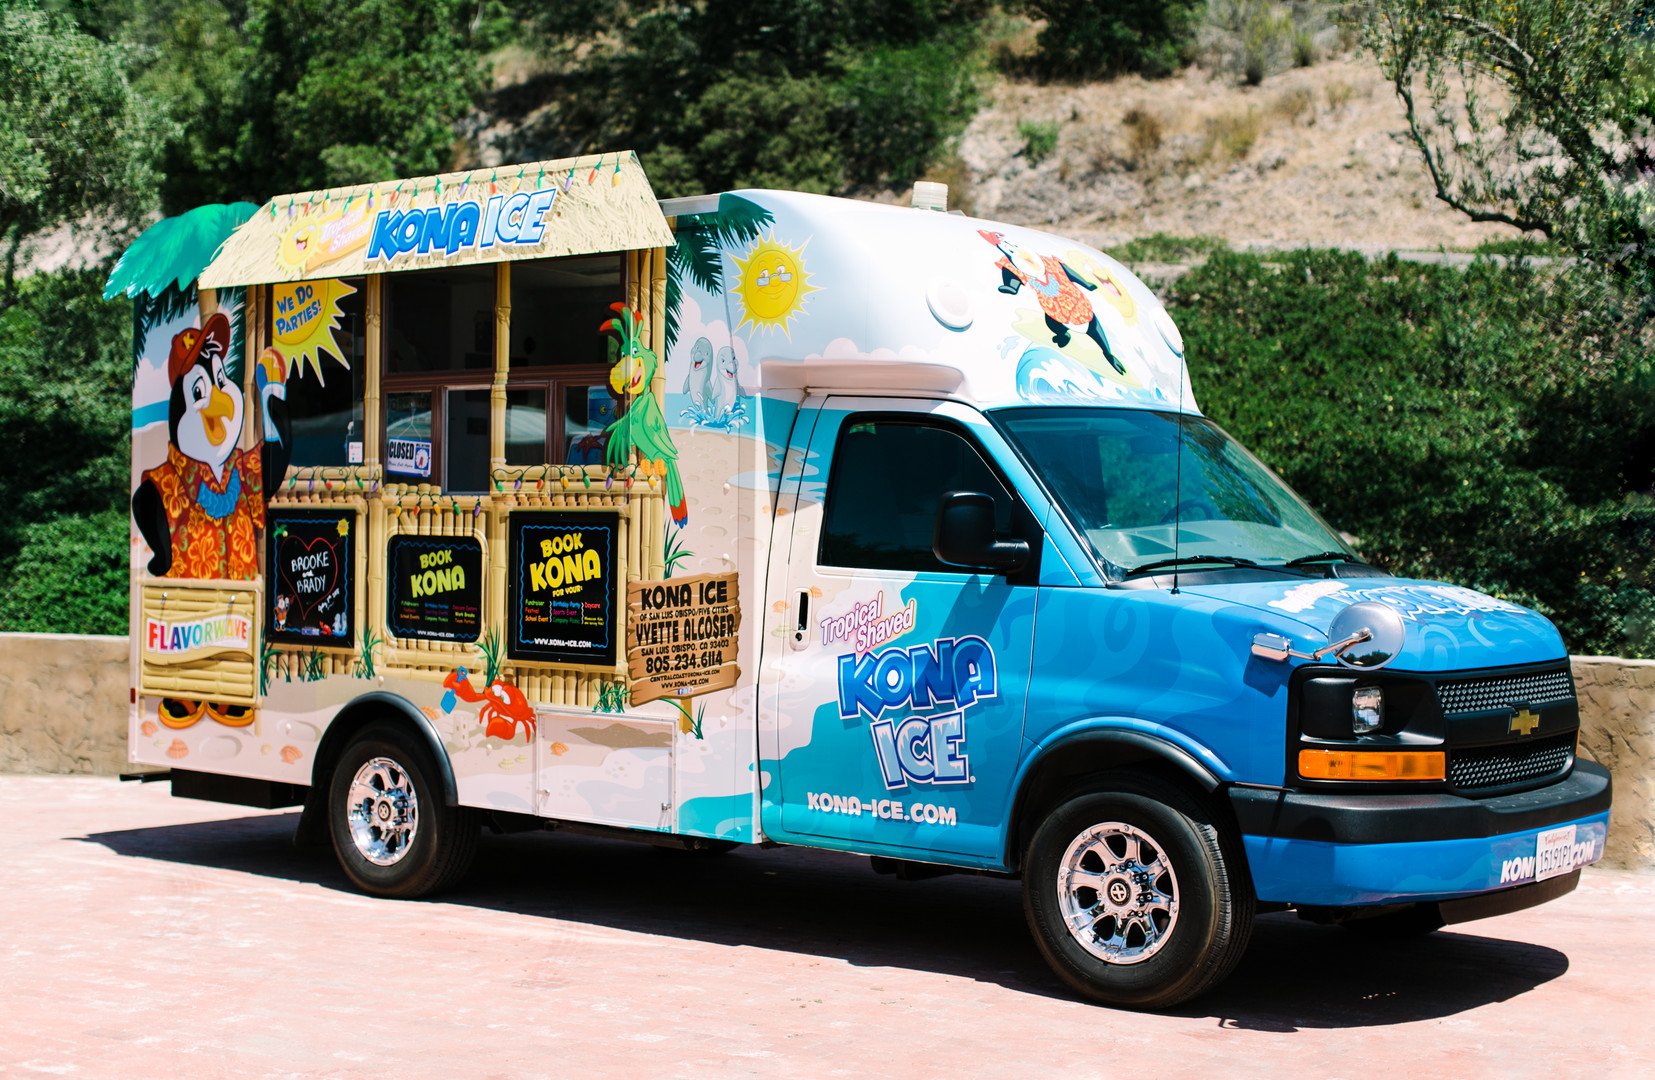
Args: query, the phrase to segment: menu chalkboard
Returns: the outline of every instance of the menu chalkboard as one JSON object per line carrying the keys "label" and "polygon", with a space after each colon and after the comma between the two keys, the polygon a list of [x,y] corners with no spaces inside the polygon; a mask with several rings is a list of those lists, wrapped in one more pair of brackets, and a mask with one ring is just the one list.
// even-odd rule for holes
{"label": "menu chalkboard", "polygon": [[291,510],[272,508],[268,513],[266,638],[276,643],[353,647],[355,634],[355,541],[360,528],[356,511],[326,510]]}
{"label": "menu chalkboard", "polygon": [[611,666],[617,661],[617,513],[598,511],[536,511],[511,513],[508,528],[510,542],[508,638],[507,653],[511,657],[559,663]]}
{"label": "menu chalkboard", "polygon": [[483,587],[483,557],[481,541],[473,537],[409,536],[391,536],[387,556],[387,616],[390,632],[398,638],[472,642],[480,636]]}

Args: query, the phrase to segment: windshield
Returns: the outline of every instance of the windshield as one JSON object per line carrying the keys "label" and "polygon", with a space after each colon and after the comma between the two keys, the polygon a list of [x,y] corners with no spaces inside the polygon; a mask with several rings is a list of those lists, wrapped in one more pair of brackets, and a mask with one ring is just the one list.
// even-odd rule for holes
{"label": "windshield", "polygon": [[[1115,578],[1175,559],[1194,566],[1194,557],[1211,557],[1237,564],[1281,565],[1296,560],[1355,559],[1341,539],[1274,474],[1217,426],[1198,416],[1134,409],[1041,407],[1001,410],[992,415]],[[1182,436],[1182,462],[1177,451]]]}

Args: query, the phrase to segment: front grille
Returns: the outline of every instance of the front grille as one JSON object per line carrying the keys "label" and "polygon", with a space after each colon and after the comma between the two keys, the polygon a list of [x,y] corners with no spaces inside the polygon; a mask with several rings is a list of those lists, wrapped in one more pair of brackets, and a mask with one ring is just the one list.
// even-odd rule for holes
{"label": "front grille", "polygon": [[1464,714],[1527,705],[1540,705],[1574,698],[1573,682],[1566,666],[1552,670],[1513,675],[1501,675],[1439,682],[1436,689],[1441,709],[1445,715]]}
{"label": "front grille", "polygon": [[1449,765],[1449,781],[1458,790],[1485,789],[1550,778],[1566,771],[1572,763],[1576,734],[1572,732],[1566,735],[1526,742],[1452,750]]}

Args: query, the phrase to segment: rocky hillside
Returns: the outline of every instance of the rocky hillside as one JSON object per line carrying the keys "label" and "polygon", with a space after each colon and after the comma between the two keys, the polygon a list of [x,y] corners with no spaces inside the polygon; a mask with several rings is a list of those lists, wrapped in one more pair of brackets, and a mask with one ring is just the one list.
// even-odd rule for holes
{"label": "rocky hillside", "polygon": [[1235,78],[1195,68],[1166,80],[1127,79],[1069,87],[1000,80],[960,142],[959,164],[949,176],[957,203],[979,215],[1054,229],[1106,248],[1151,233],[1219,237],[1238,247],[1332,246],[1365,249],[1470,249],[1482,241],[1517,235],[1509,227],[1474,224],[1436,200],[1418,154],[1406,141],[1403,113],[1387,81],[1365,58],[1342,57],[1272,76],[1256,87],[1237,86]]}

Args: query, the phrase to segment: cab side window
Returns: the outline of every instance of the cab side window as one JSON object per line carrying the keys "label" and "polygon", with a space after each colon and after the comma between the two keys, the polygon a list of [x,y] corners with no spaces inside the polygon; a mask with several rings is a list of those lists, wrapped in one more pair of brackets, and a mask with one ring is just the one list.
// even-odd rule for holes
{"label": "cab side window", "polygon": [[995,501],[997,530],[1003,535],[1011,532],[1015,502],[974,443],[958,429],[928,421],[903,418],[850,417],[842,427],[830,469],[818,560],[820,565],[912,572],[965,573],[938,561],[932,550],[933,527],[944,494],[957,490],[988,493]]}

